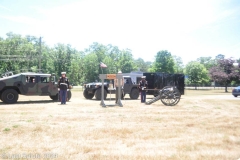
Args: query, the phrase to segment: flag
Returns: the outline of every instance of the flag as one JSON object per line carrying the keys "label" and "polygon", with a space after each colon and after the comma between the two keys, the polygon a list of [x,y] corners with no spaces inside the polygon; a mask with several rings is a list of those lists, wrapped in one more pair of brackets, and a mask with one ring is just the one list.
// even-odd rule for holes
{"label": "flag", "polygon": [[101,68],[107,68],[107,65],[101,62],[100,65]]}

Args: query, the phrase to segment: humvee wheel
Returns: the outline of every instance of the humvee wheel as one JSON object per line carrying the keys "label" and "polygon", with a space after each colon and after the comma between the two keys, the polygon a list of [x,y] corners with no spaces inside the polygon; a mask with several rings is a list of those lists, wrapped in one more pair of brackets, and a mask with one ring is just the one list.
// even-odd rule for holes
{"label": "humvee wheel", "polygon": [[67,101],[69,101],[70,100],[72,95],[70,90],[68,91],[67,92]]}
{"label": "humvee wheel", "polygon": [[175,105],[180,101],[181,95],[177,88],[175,87],[169,86],[167,86],[163,88],[160,95],[161,101],[164,105],[169,106],[173,106]]}
{"label": "humvee wheel", "polygon": [[137,88],[133,88],[131,91],[131,93],[129,95],[131,99],[138,99],[139,95],[139,90]]}
{"label": "humvee wheel", "polygon": [[87,99],[92,99],[94,96],[94,94],[89,94],[87,90],[85,89],[83,93],[84,97]]}
{"label": "humvee wheel", "polygon": [[[95,97],[97,100],[101,100],[101,88],[98,88],[95,92]],[[107,96],[107,92],[104,88],[104,98],[105,100]]]}
{"label": "humvee wheel", "polygon": [[56,95],[52,96],[50,96],[51,99],[55,101],[58,100],[58,95],[59,97],[58,92]]}
{"label": "humvee wheel", "polygon": [[8,89],[4,91],[1,96],[1,100],[5,103],[10,104],[16,103],[17,101],[19,96],[17,91],[13,89]]}

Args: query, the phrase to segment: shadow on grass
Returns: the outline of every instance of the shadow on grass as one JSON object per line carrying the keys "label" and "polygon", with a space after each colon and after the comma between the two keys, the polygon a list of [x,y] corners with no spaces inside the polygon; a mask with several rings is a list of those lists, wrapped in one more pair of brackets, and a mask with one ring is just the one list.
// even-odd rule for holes
{"label": "shadow on grass", "polygon": [[[105,101],[115,101],[115,98],[107,98],[105,99],[103,100]],[[137,101],[141,99],[133,99],[129,98],[125,98],[120,100],[124,101],[122,100],[128,100],[126,101],[130,100],[134,100]],[[96,101],[100,101],[102,100],[92,99],[87,99],[85,100]]]}
{"label": "shadow on grass", "polygon": [[4,103],[1,101],[0,100],[0,105],[11,105],[26,104],[33,104],[34,102],[34,104],[49,103],[53,103],[57,102],[61,103],[59,101],[49,100],[32,100],[34,101],[29,100],[27,101],[19,101],[13,104],[8,104]]}

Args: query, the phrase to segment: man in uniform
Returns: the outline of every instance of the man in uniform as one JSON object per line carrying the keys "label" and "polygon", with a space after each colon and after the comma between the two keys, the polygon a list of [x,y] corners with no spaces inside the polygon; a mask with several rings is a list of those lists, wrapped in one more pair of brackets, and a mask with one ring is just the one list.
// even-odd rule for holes
{"label": "man in uniform", "polygon": [[[116,87],[115,96],[116,96],[115,99],[116,99],[115,103],[117,104],[118,100],[118,90],[120,90],[120,94],[122,95],[123,93],[122,92],[122,88],[124,84],[124,81],[125,80],[121,79],[120,84],[120,86],[118,86],[118,79],[114,79],[114,86]],[[121,70],[120,72],[119,70],[118,74],[122,74]]]}
{"label": "man in uniform", "polygon": [[67,98],[67,89],[69,89],[69,81],[67,77],[66,76],[66,72],[62,72],[61,75],[63,75],[59,78],[58,83],[58,87],[60,90],[60,98],[61,104],[66,104]]}
{"label": "man in uniform", "polygon": [[139,83],[139,87],[141,94],[141,103],[145,103],[146,101],[146,90],[145,89],[147,88],[148,84],[145,78],[146,78],[146,76],[142,76],[142,78],[140,82]]}

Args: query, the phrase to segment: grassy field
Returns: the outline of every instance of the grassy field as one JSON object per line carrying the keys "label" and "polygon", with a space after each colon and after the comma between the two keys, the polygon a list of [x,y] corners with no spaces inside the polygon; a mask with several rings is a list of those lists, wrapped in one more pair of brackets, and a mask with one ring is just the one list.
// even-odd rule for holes
{"label": "grassy field", "polygon": [[[140,103],[140,99],[136,100],[130,100],[128,94],[122,102],[124,107],[112,106],[104,108],[100,106],[100,101],[92,100],[86,100],[82,95],[82,90],[72,90],[73,98],[65,105],[59,105],[59,102],[52,102],[49,97],[31,96],[20,96],[18,104],[6,105],[0,101],[0,159],[47,159],[65,160],[69,159],[74,160],[86,159],[109,160],[115,159],[120,160],[124,159],[145,160],[160,160],[158,159],[175,160],[181,159],[188,160],[236,160],[240,158],[240,97],[235,98],[229,93],[219,90],[186,90],[179,103],[174,107],[164,106],[159,100],[151,105],[147,105]],[[104,104],[114,104],[114,95],[109,95]],[[153,96],[147,96],[149,101]]]}

